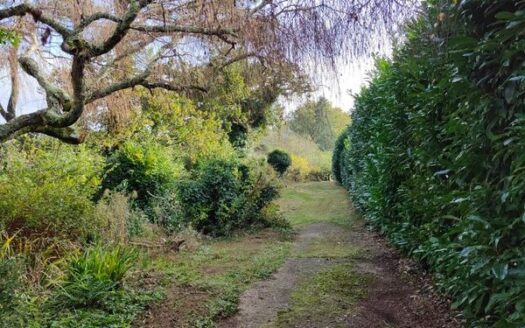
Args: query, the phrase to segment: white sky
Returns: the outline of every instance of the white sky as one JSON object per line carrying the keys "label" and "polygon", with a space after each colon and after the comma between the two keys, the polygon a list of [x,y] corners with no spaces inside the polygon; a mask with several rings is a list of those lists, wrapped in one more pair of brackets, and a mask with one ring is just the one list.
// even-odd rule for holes
{"label": "white sky", "polygon": [[323,96],[331,101],[335,106],[339,107],[345,111],[352,111],[354,100],[352,95],[358,93],[367,83],[370,72],[373,68],[373,61],[370,59],[365,59],[360,62],[352,63],[344,65],[340,65],[340,70],[338,74],[338,81],[334,80],[328,83],[320,85],[316,95]]}

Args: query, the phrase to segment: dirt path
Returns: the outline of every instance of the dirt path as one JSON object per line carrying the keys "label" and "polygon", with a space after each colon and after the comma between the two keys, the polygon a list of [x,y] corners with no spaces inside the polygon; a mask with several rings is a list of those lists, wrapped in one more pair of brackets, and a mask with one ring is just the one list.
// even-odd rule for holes
{"label": "dirt path", "polygon": [[[300,281],[334,264],[334,259],[327,258],[311,257],[301,258],[295,257],[287,260],[281,268],[274,274],[270,280],[263,281],[256,283],[254,287],[243,293],[240,300],[239,313],[235,316],[221,323],[220,327],[234,327],[253,328],[260,327],[271,322],[278,312],[285,310],[289,307],[290,295]],[[331,224],[311,224],[299,230],[297,240],[293,248],[293,254],[302,254],[309,248],[314,241],[325,236],[342,232],[341,228]]]}
{"label": "dirt path", "polygon": [[281,205],[285,213],[297,227],[298,232],[291,256],[269,280],[259,282],[241,295],[239,310],[236,315],[220,323],[218,327],[243,327],[397,327],[416,328],[459,327],[458,322],[452,318],[448,310],[448,303],[434,294],[429,279],[410,262],[401,258],[376,234],[368,230],[362,221],[354,215],[341,188],[329,183],[293,185],[285,194]]}

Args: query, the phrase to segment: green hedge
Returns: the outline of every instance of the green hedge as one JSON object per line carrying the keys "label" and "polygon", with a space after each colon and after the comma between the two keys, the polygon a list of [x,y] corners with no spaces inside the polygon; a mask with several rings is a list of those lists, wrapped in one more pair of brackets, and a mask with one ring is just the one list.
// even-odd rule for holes
{"label": "green hedge", "polygon": [[496,1],[464,0],[450,2],[442,7],[429,3],[426,16],[409,25],[406,43],[396,51],[392,61],[379,61],[372,83],[357,96],[351,127],[340,137],[335,150],[333,167],[335,178],[350,190],[355,204],[366,216],[368,220],[400,248],[417,258],[434,272],[439,286],[454,299],[454,306],[462,310],[469,327],[522,327],[525,323],[525,102],[525,65],[525,1]]}

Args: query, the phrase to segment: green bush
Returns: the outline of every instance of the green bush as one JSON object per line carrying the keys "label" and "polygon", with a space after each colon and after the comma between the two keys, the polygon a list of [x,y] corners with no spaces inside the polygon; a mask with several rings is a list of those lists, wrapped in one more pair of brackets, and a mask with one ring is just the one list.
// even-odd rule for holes
{"label": "green bush", "polygon": [[152,200],[157,195],[162,195],[169,190],[173,189],[175,182],[183,168],[175,161],[170,149],[152,141],[143,141],[139,142],[129,141],[124,144],[109,157],[107,170],[101,186],[105,189],[124,191],[135,195],[135,203],[142,209],[148,209]]}
{"label": "green bush", "polygon": [[439,287],[454,299],[454,307],[461,309],[470,327],[521,327],[525,322],[525,229],[524,211],[525,191],[525,155],[525,106],[523,100],[525,93],[523,55],[525,48],[525,2],[466,0],[428,8],[428,15],[409,26],[407,43],[397,51],[392,62],[380,61],[371,84],[357,98],[350,129],[341,138],[334,155],[334,175],[351,191],[354,204],[366,214],[367,219],[399,247],[416,257],[435,273]]}
{"label": "green bush", "polygon": [[66,237],[70,240],[86,234],[89,230],[93,230],[101,224],[94,215],[94,205],[92,200],[99,187],[103,159],[84,147],[74,147],[52,142],[27,139],[23,142],[14,142],[3,146],[0,162],[0,211],[2,215],[0,219],[0,229],[5,229],[12,233],[19,231],[19,235],[60,235]]}
{"label": "green bush", "polygon": [[122,283],[125,276],[132,267],[137,257],[136,252],[122,247],[105,248],[99,247],[94,247],[86,250],[83,254],[73,256],[68,260],[64,279],[58,286],[54,301],[55,306],[60,308],[69,307],[76,308],[91,307],[99,305],[112,295],[112,293],[122,287]]}
{"label": "green bush", "polygon": [[192,173],[190,179],[180,182],[178,186],[178,195],[183,213],[184,222],[191,224],[195,229],[203,233],[216,236],[227,235],[235,230],[265,224],[262,209],[278,196],[278,189],[273,179],[269,178],[270,173],[254,166],[243,165],[234,160],[227,161],[223,160],[211,160],[199,164]]}
{"label": "green bush", "polygon": [[346,148],[346,141],[348,138],[348,130],[345,130],[337,139],[335,144],[334,151],[332,157],[332,172],[335,180],[343,185],[343,175],[345,171],[344,162],[344,156],[347,150]]}
{"label": "green bush", "polygon": [[289,154],[281,150],[277,149],[269,153],[267,161],[275,170],[277,172],[282,176],[290,166],[293,163]]}

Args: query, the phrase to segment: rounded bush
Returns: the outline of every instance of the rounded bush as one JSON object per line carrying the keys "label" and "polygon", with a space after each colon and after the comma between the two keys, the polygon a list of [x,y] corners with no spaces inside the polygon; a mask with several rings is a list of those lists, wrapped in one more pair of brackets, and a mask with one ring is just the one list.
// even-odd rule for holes
{"label": "rounded bush", "polygon": [[289,154],[281,150],[275,150],[268,154],[268,157],[267,161],[274,169],[274,170],[282,176],[292,164],[292,160]]}

